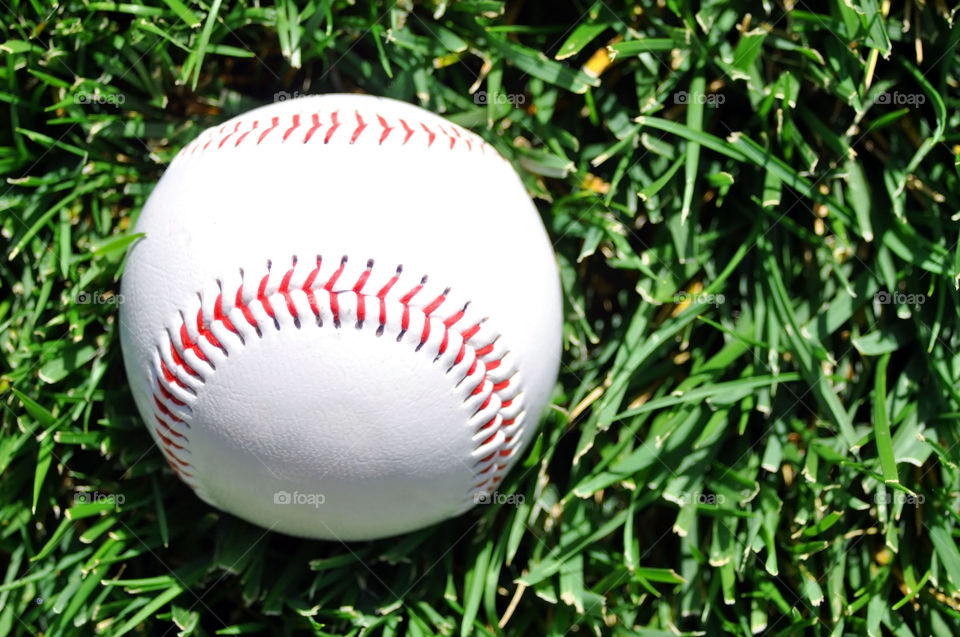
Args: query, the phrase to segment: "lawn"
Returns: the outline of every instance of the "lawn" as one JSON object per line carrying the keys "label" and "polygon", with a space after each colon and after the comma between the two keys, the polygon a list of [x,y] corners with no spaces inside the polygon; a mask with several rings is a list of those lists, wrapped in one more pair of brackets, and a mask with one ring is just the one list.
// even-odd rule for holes
{"label": "lawn", "polygon": [[[0,2],[0,174],[0,546],[0,635],[289,635],[943,635],[960,635],[960,134],[960,14],[943,0],[720,1],[554,2],[479,0],[412,2],[158,0],[34,2]],[[560,378],[537,437],[502,487],[501,501],[404,537],[350,544],[300,540],[265,531],[207,506],[173,475],[140,420],[125,380],[118,331],[119,281],[136,216],[168,162],[200,132],[250,108],[302,94],[363,92],[416,103],[476,132],[514,164],[540,211],[557,253],[564,294],[564,349]]]}

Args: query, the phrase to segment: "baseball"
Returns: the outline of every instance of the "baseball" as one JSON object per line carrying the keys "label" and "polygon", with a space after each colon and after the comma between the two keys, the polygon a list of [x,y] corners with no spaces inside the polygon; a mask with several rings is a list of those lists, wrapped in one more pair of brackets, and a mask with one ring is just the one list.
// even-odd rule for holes
{"label": "baseball", "polygon": [[460,514],[493,494],[533,436],[556,379],[561,347],[561,296],[555,256],[542,223],[514,168],[477,135],[426,110],[390,99],[353,95],[327,95],[293,99],[258,108],[202,133],[175,157],[149,198],[134,227],[143,236],[130,247],[122,279],[121,338],[125,366],[139,413],[174,472],[209,504],[271,530],[308,538],[364,540],[405,533]]}

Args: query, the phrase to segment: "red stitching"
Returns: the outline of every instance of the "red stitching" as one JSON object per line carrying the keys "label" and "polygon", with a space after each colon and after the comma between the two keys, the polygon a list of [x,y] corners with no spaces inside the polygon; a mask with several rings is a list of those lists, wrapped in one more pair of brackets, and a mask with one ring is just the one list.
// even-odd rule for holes
{"label": "red stitching", "polygon": [[258,120],[254,120],[251,129],[243,133],[237,140],[234,145],[235,147],[238,146],[249,133],[256,129],[258,125]]}
{"label": "red stitching", "polygon": [[333,292],[332,288],[342,273],[345,267],[347,260],[345,256],[341,261],[340,266],[323,287],[323,288],[329,295],[329,300],[335,326],[339,327],[340,323],[339,316],[339,309],[338,294]]}
{"label": "red stitching", "polygon": [[449,287],[444,293],[440,295],[429,304],[423,310],[424,314],[428,316],[434,312],[446,299],[446,295],[449,294]]}
{"label": "red stitching", "polygon": [[168,432],[174,436],[188,442],[188,439],[181,433],[175,430],[161,418],[157,416],[154,417],[160,425]]}
{"label": "red stitching", "polygon": [[427,132],[429,136],[427,145],[428,147],[432,146],[436,136],[435,133],[428,128],[425,123],[421,123],[422,128]]}
{"label": "red stitching", "polygon": [[[202,311],[198,309],[197,318],[197,326],[198,332],[201,338],[205,338],[213,345],[222,351],[226,352],[223,347],[215,336],[206,326],[203,321]],[[221,297],[218,294],[218,303]]]}
{"label": "red stitching", "polygon": [[444,321],[445,327],[449,328],[463,318],[464,315],[467,308],[466,304],[463,308],[453,315],[445,320]]}
{"label": "red stitching", "polygon": [[402,266],[398,266],[395,274],[388,282],[377,294],[380,304],[379,322],[380,326],[378,333],[382,333],[383,327],[387,322],[386,311],[386,304],[385,297],[396,283],[402,272]]}
{"label": "red stitching", "polygon": [[403,309],[401,324],[401,337],[405,333],[409,326],[410,314],[410,302],[416,294],[420,292],[426,282],[426,277],[425,275],[419,284],[400,299]]}
{"label": "red stitching", "polygon": [[288,288],[291,279],[294,273],[294,269],[297,261],[294,256],[291,268],[284,276],[278,291],[283,297],[289,314],[294,317],[295,322],[299,327],[299,316]]}
{"label": "red stitching", "polygon": [[313,290],[313,283],[319,274],[321,266],[321,258],[318,254],[315,268],[310,274],[302,287],[308,298],[308,301],[316,319],[320,319],[320,313]]}
{"label": "red stitching", "polygon": [[180,328],[180,336],[183,349],[193,351],[196,356],[205,362],[209,362],[204,354],[197,344],[190,339],[185,322]]}
{"label": "red stitching", "polygon": [[405,305],[409,305],[412,300],[423,288],[427,281],[427,277],[425,275],[421,280],[419,284],[412,289],[405,295],[400,299],[401,304]]}
{"label": "red stitching", "polygon": [[[179,453],[189,453],[183,443],[189,443],[189,439],[182,433],[176,430],[175,425],[190,428],[190,424],[174,414],[164,401],[168,401],[181,408],[189,409],[185,402],[177,398],[168,387],[163,386],[165,380],[171,389],[174,384],[186,388],[184,384],[171,373],[161,358],[160,365],[162,372],[156,379],[156,385],[164,400],[161,400],[156,394],[152,396],[155,408],[154,419],[159,428],[153,428],[156,434],[165,458],[175,473],[187,482],[192,485],[193,475],[187,468],[191,467],[189,462],[180,457]],[[171,349],[173,344],[171,340]]]}
{"label": "red stitching", "polygon": [[442,355],[446,352],[449,342],[449,330],[445,329],[441,343],[438,349],[438,357]]}
{"label": "red stitching", "polygon": [[354,131],[350,139],[351,144],[355,143],[367,125],[362,118],[359,111],[355,111],[357,122],[357,127]]}
{"label": "red stitching", "polygon": [[222,307],[222,292],[216,298],[214,309],[214,320],[217,321],[222,322],[227,329],[236,334],[240,334],[237,330],[230,319],[223,314]]}
{"label": "red stitching", "polygon": [[[180,458],[174,454],[172,452],[169,448],[166,448],[167,453],[169,458],[171,458],[178,463],[184,467],[188,467],[189,463]],[[175,471],[179,471],[178,467],[174,466],[171,462],[171,465]]]}
{"label": "red stitching", "polygon": [[239,308],[246,321],[253,327],[259,331],[259,327],[248,305],[243,302],[242,294],[243,290],[242,284],[237,290],[235,301],[235,306]]}
{"label": "red stitching", "polygon": [[[367,129],[371,128],[369,121],[371,117],[376,117],[378,146],[386,143],[395,128],[403,128],[404,136],[400,144],[407,145],[416,133],[425,134],[427,147],[432,148],[438,134],[435,127],[449,140],[448,150],[454,151],[458,141],[462,141],[469,153],[479,148],[481,153],[485,154],[486,143],[471,133],[451,123],[429,125],[423,121],[410,123],[403,117],[389,117],[377,112],[366,112],[370,117],[365,117],[359,110],[355,110],[356,124],[351,133],[348,143],[353,144],[359,141]],[[209,129],[199,138],[183,150],[184,154],[194,154],[199,150],[205,151],[213,145],[218,149],[223,149],[229,140],[234,139],[231,146],[236,148],[249,138],[257,145],[263,143],[270,133],[281,126],[281,116],[271,116],[269,127],[261,128],[259,119],[237,119],[231,129],[225,124],[216,129]],[[301,126],[307,124],[303,118],[309,117],[311,124],[300,141],[305,144],[311,141],[323,125],[320,111],[303,113],[291,113],[282,117],[288,121],[280,143],[290,140]],[[330,124],[322,139],[324,144],[330,143],[335,132],[343,124],[339,117],[339,109],[330,112]]]}
{"label": "red stitching", "polygon": [[277,320],[272,306],[265,293],[267,284],[269,279],[269,273],[270,265],[268,261],[268,272],[262,278],[257,291],[257,299],[261,304],[267,314],[274,322],[276,324]]}
{"label": "red stitching", "polygon": [[179,367],[183,368],[188,374],[196,378],[200,378],[199,374],[194,370],[184,361],[176,350],[171,339],[170,347],[171,355],[175,364]]}
{"label": "red stitching", "polygon": [[183,421],[172,413],[166,405],[154,394],[154,403],[161,413],[171,420],[175,422],[182,423]]}
{"label": "red stitching", "polygon": [[269,133],[279,126],[279,117],[275,116],[272,119],[270,128],[267,129],[261,134],[256,143],[259,144],[264,140]]}
{"label": "red stitching", "polygon": [[463,332],[464,340],[467,340],[471,338],[481,329],[481,325],[479,323],[474,325],[474,326]]}
{"label": "red stitching", "polygon": [[[158,431],[157,434],[161,440],[163,445],[172,453],[171,447],[179,450],[183,450],[184,446],[174,441],[166,436],[162,433]],[[159,423],[161,419],[157,419]]]}
{"label": "red stitching", "polygon": [[417,347],[416,346],[416,351],[419,351],[426,342],[428,341],[430,333],[430,321],[425,319],[423,329],[421,335],[420,341]]}
{"label": "red stitching", "polygon": [[313,135],[316,130],[320,128],[319,113],[313,113],[311,117],[312,127],[308,131],[304,138],[303,143],[307,143]]}
{"label": "red stitching", "polygon": [[[483,363],[479,380],[468,393],[468,400],[489,391],[482,404],[472,412],[475,417],[489,408],[496,394],[499,398],[499,409],[475,434],[482,432],[484,440],[476,448],[482,448],[496,441],[500,431],[504,431],[501,444],[475,463],[473,491],[498,484],[516,449],[509,445],[518,433],[506,434],[505,428],[515,425],[520,413],[508,419],[504,410],[512,407],[520,393],[511,377],[501,380],[490,376],[491,372],[503,366],[505,353],[495,354],[497,336],[481,343],[472,342],[482,329],[482,320],[459,332],[461,343],[458,353],[448,372],[465,360],[468,348],[474,351],[469,370],[460,382],[473,377]],[[402,265],[375,294],[364,291],[373,273],[374,262],[371,258],[353,283],[334,290],[349,261],[345,255],[336,270],[324,281],[318,281],[323,260],[318,254],[315,266],[300,287],[292,287],[298,261],[295,256],[275,291],[270,290],[271,261],[267,261],[267,267],[257,286],[256,298],[271,321],[279,328],[276,309],[282,306],[299,327],[299,315],[293,296],[295,292],[303,291],[319,324],[321,312],[315,294],[322,289],[326,293],[336,328],[340,326],[339,294],[353,294],[356,298],[358,328],[367,320],[366,301],[375,298],[379,304],[377,335],[382,334],[387,322],[387,297],[395,287],[403,272]],[[190,463],[181,454],[189,454],[187,437],[178,428],[189,428],[190,404],[179,397],[175,387],[195,396],[196,390],[173,373],[163,357],[159,356],[153,397],[155,432],[168,463],[179,476],[193,479]],[[176,331],[168,332],[170,356],[175,366],[192,378],[194,384],[206,382],[200,373],[186,362],[181,352],[190,351],[212,371],[215,367],[203,347],[204,340],[227,356],[227,350],[204,321],[202,303],[197,312],[197,339],[191,337],[183,313]],[[401,337],[410,325],[411,313],[415,311],[423,315],[423,327],[416,351],[428,342],[431,332],[431,317],[448,302],[449,287],[421,308],[412,303],[428,282],[425,276],[397,300],[402,307]],[[451,333],[465,315],[469,303],[439,322],[443,333],[436,360],[448,350]],[[258,334],[262,334],[257,318],[243,299],[244,272],[240,269],[241,279],[234,296],[234,306]],[[223,309],[222,282],[217,280],[221,289],[214,301],[212,320],[243,339],[240,332]],[[275,294],[284,302],[276,308],[272,299]],[[509,397],[503,394],[510,388],[514,388]],[[179,343],[173,341],[172,334],[177,334]],[[174,405],[180,416],[169,405]]]}
{"label": "red stitching", "polygon": [[493,395],[493,393],[491,393],[486,399],[483,403],[475,412],[475,414],[477,414],[481,412],[488,407]]}
{"label": "red stitching", "polygon": [[[184,477],[189,484],[194,475],[185,469],[191,465],[177,454],[184,452],[189,453],[184,445],[190,441],[186,436],[165,420],[164,416],[172,422],[189,428],[190,425],[174,415],[168,407],[154,394],[153,398],[156,408],[154,415],[154,420],[159,427],[154,429],[161,446],[164,456],[177,475]],[[179,406],[184,406],[184,402],[175,398],[163,385],[158,378],[157,386],[165,399]]]}
{"label": "red stitching", "polygon": [[338,111],[333,111],[331,115],[331,128],[327,132],[324,138],[324,144],[329,143],[332,136],[336,130],[340,125],[338,118]]}
{"label": "red stitching", "polygon": [[383,143],[387,138],[394,127],[390,127],[385,119],[381,115],[377,114],[378,120],[383,130],[383,131],[379,139],[379,144],[383,145]]}
{"label": "red stitching", "polygon": [[485,346],[479,350],[477,350],[477,356],[484,356],[492,352],[493,348],[493,342]]}
{"label": "red stitching", "polygon": [[292,125],[285,133],[282,138],[282,141],[286,141],[292,133],[300,124],[300,118],[299,114],[294,114],[292,118]]}
{"label": "red stitching", "polygon": [[450,150],[453,150],[456,140],[456,138],[449,134],[446,130],[442,125],[438,125],[438,127],[445,136],[447,136],[450,141],[450,147],[449,145]]}
{"label": "red stitching", "polygon": [[166,381],[175,384],[186,390],[187,386],[171,372],[165,362],[161,359],[160,363],[162,374]]}
{"label": "red stitching", "polygon": [[353,288],[353,292],[357,295],[357,326],[362,327],[365,317],[365,297],[362,293],[363,286],[365,285],[371,273],[373,264],[373,259],[367,261],[367,269],[361,274]]}
{"label": "red stitching", "polygon": [[218,148],[222,148],[222,147],[230,137],[238,131],[243,121],[237,121],[236,125],[233,131],[232,131],[224,137],[223,137],[218,146]]}
{"label": "red stitching", "polygon": [[414,129],[410,128],[404,119],[400,118],[399,120],[405,131],[405,137],[402,143],[404,145],[406,145],[411,137],[415,133]]}
{"label": "red stitching", "polygon": [[[440,295],[424,308],[423,312],[426,318],[429,319],[430,315],[446,300],[446,295],[450,292],[449,287]],[[417,348],[418,350],[428,341],[430,332],[430,321],[425,319],[420,344]],[[446,343],[448,330],[445,329],[443,342],[440,349],[441,352],[446,349],[444,343]]]}
{"label": "red stitching", "polygon": [[178,399],[166,388],[161,384],[158,383],[158,386],[165,400],[169,401],[178,406],[185,406],[184,402]]}

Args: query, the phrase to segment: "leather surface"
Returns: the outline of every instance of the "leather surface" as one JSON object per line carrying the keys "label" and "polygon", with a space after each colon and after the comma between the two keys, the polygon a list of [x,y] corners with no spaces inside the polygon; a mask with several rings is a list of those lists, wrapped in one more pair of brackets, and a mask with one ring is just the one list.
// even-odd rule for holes
{"label": "leather surface", "polygon": [[[557,375],[561,337],[561,299],[555,259],[543,225],[513,168],[477,137],[422,109],[388,99],[349,95],[328,95],[290,100],[251,111],[201,135],[174,160],[145,205],[134,230],[146,234],[130,250],[122,282],[121,339],[131,390],[152,435],[169,449],[157,420],[158,399],[167,411],[160,417],[183,434],[177,449],[187,481],[209,503],[268,528],[298,536],[349,540],[382,537],[422,527],[464,511],[478,492],[493,490],[493,483],[477,488],[478,461],[500,453],[511,466],[532,437]],[[496,417],[496,427],[517,420],[493,440],[481,426]],[[314,299],[301,291],[289,294],[312,282],[318,293]],[[462,343],[468,359],[453,365]],[[444,325],[466,306],[463,316],[448,329]],[[217,319],[217,297],[229,322]],[[164,382],[162,365],[178,378]],[[500,369],[484,371],[494,358]]]}

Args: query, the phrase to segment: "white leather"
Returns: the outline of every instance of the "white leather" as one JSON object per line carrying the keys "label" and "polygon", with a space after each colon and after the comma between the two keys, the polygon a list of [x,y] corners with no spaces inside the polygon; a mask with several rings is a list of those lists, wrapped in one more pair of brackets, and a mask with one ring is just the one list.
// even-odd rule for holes
{"label": "white leather", "polygon": [[425,110],[393,100],[355,95],[326,95],[290,100],[256,109],[202,134],[178,154],[145,205],[134,230],[146,234],[131,247],[122,280],[121,341],[131,388],[142,417],[172,466],[208,503],[267,528],[303,537],[349,540],[373,539],[420,528],[465,511],[481,496],[492,492],[532,437],[557,375],[561,337],[561,298],[554,254],[538,215],[513,168],[477,136]]}

